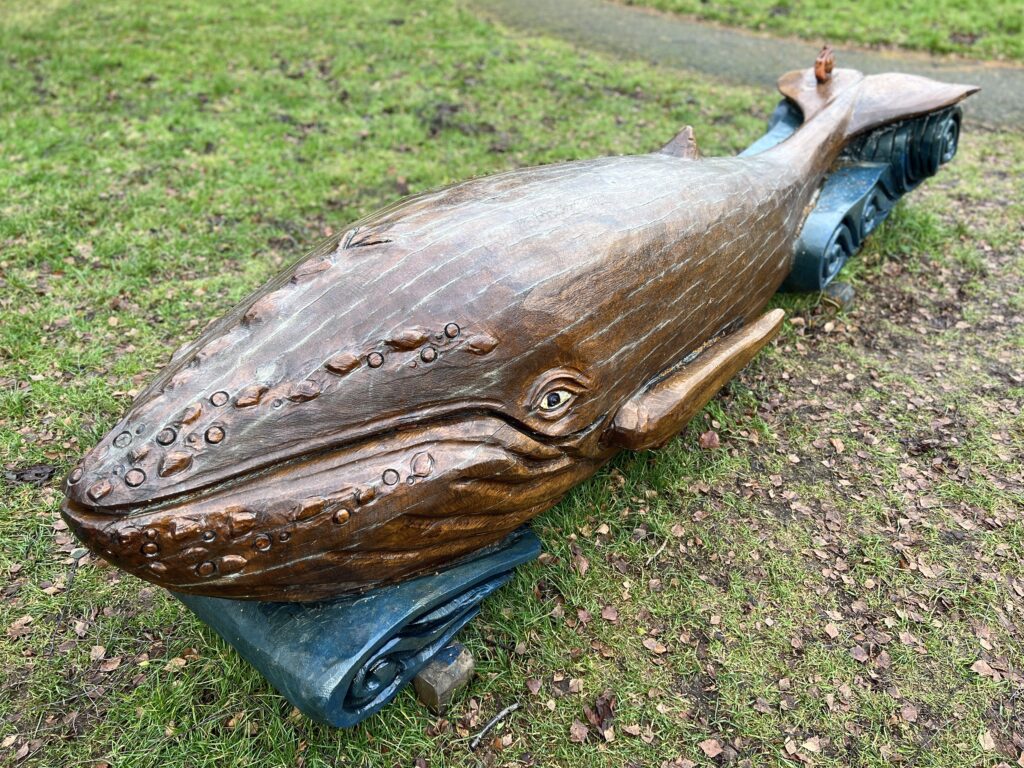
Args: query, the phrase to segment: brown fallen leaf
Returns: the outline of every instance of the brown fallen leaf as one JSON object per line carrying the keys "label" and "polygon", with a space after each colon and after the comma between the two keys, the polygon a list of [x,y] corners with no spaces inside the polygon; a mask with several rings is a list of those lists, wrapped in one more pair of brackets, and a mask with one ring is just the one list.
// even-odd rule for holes
{"label": "brown fallen leaf", "polygon": [[840,632],[837,626],[832,623],[830,623],[825,626],[825,632],[829,638],[834,640],[839,636]]}
{"label": "brown fallen leaf", "polygon": [[983,750],[988,751],[995,751],[996,745],[993,736],[989,730],[985,730],[979,734],[978,741]]}
{"label": "brown fallen leaf", "polygon": [[32,629],[28,626],[35,620],[29,615],[24,615],[13,622],[8,626],[7,631],[8,636],[15,639],[30,633]]}
{"label": "brown fallen leaf", "polygon": [[526,686],[529,692],[533,695],[538,695],[540,691],[542,685],[542,681],[537,678],[531,678],[526,680]]}
{"label": "brown fallen leaf", "polygon": [[920,642],[913,633],[906,631],[900,631],[899,636],[900,642],[904,645],[910,646],[919,645]]}
{"label": "brown fallen leaf", "polygon": [[121,657],[113,657],[100,663],[99,668],[100,672],[108,673],[114,671],[121,665],[122,659]]}
{"label": "brown fallen leaf", "polygon": [[598,731],[607,742],[614,741],[614,732],[613,725],[616,697],[610,689],[606,689],[596,699],[593,708],[583,707],[588,720]]}
{"label": "brown fallen leaf", "polygon": [[94,662],[102,660],[105,657],[106,651],[105,647],[101,645],[94,645],[90,650],[89,659]]}
{"label": "brown fallen leaf", "polygon": [[700,448],[704,450],[714,450],[720,447],[720,439],[718,434],[713,430],[708,430],[700,435],[698,443]]}
{"label": "brown fallen leaf", "polygon": [[607,605],[602,608],[601,614],[601,618],[606,621],[613,623],[618,623],[619,616],[617,608],[611,605]]}
{"label": "brown fallen leaf", "polygon": [[577,719],[574,720],[570,728],[570,740],[575,743],[585,743],[588,733],[588,729],[586,725]]}
{"label": "brown fallen leaf", "polygon": [[667,652],[668,648],[655,638],[650,637],[646,637],[642,642],[645,648],[658,655],[661,655]]}
{"label": "brown fallen leaf", "polygon": [[868,660],[869,656],[866,650],[860,645],[858,644],[851,648],[849,652],[852,658],[859,662],[864,663]]}
{"label": "brown fallen leaf", "polygon": [[584,576],[589,569],[589,562],[578,547],[573,546],[572,550],[573,554],[572,562],[574,567],[580,576]]}
{"label": "brown fallen leaf", "polygon": [[722,753],[723,749],[722,744],[716,739],[710,738],[699,743],[699,747],[705,754],[708,758],[713,758]]}
{"label": "brown fallen leaf", "polygon": [[998,681],[1000,677],[999,673],[994,670],[987,661],[983,659],[979,659],[971,665],[971,670],[977,674],[984,677],[988,677],[994,680]]}
{"label": "brown fallen leaf", "polygon": [[919,711],[913,704],[906,704],[901,709],[901,716],[903,720],[909,723],[912,723],[917,721],[919,715]]}

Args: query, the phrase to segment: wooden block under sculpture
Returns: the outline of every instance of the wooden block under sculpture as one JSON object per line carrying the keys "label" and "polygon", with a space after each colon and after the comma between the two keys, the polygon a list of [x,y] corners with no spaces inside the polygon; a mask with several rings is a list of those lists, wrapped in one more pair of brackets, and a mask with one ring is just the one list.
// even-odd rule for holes
{"label": "wooden block under sculpture", "polygon": [[[657,447],[672,437],[778,331],[783,312],[764,308],[793,270],[801,234],[828,178],[837,173],[848,147],[905,165],[919,120],[951,107],[977,89],[901,74],[870,76],[820,65],[782,76],[779,88],[803,118],[790,136],[739,157],[700,159],[689,127],[658,152],[515,170],[416,196],[368,217],[288,268],[177,353],[116,426],[68,476],[63,514],[79,538],[100,555],[133,574],[181,593],[279,601],[308,601],[357,592],[444,568],[503,538],[590,476],[619,450]],[[930,139],[943,159],[955,151],[956,130]],[[893,140],[870,139],[892,125],[911,126]],[[866,221],[870,195],[857,194]]]}

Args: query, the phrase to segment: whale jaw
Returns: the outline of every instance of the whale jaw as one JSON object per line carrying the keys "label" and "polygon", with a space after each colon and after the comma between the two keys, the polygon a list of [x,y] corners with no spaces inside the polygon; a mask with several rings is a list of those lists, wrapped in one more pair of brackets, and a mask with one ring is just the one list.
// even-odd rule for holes
{"label": "whale jaw", "polygon": [[332,451],[300,457],[175,498],[115,511],[84,505],[69,497],[62,506],[62,515],[78,538],[108,561],[145,580],[178,592],[246,599],[308,601],[355,593],[438,569],[504,537],[527,520],[553,505],[567,490],[598,468],[604,457],[584,460],[544,443],[494,416],[474,415],[458,421],[410,429]]}

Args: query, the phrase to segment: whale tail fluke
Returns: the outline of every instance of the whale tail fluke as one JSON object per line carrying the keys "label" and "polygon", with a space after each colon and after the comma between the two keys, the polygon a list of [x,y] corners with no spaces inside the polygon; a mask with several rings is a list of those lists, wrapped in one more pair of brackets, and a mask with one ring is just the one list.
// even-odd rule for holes
{"label": "whale tail fluke", "polygon": [[953,105],[981,89],[972,85],[944,83],[921,76],[893,73],[866,76],[853,69],[832,69],[831,51],[826,48],[813,69],[791,71],[779,78],[778,87],[781,93],[801,109],[805,127],[820,113],[829,111],[836,122],[842,126],[839,138],[842,143],[879,126],[924,115]]}

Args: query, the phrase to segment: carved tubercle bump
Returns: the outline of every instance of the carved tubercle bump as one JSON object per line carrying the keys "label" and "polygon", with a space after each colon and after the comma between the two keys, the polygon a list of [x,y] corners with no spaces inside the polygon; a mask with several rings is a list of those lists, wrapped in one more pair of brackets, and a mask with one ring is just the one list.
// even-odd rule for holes
{"label": "carved tubercle bump", "polygon": [[182,451],[174,451],[169,453],[161,460],[158,471],[161,477],[167,477],[181,472],[186,470],[191,466],[193,459],[192,454]]}
{"label": "carved tubercle bump", "polygon": [[98,501],[108,495],[112,489],[111,483],[107,480],[103,479],[90,486],[87,492],[89,498],[93,501]]}
{"label": "carved tubercle bump", "polygon": [[420,346],[428,339],[429,335],[426,329],[417,327],[403,330],[386,340],[386,344],[393,349],[399,351],[407,351],[412,350]]}
{"label": "carved tubercle bump", "polygon": [[126,484],[131,487],[136,487],[140,485],[145,481],[146,477],[145,473],[141,469],[134,468],[125,473],[124,479]]}
{"label": "carved tubercle bump", "polygon": [[241,391],[235,398],[235,406],[239,408],[251,407],[259,404],[263,396],[267,390],[267,387],[262,385],[250,385]]}
{"label": "carved tubercle bump", "polygon": [[468,352],[475,355],[484,355],[492,351],[498,345],[498,340],[489,334],[485,333],[477,333],[466,341],[463,349]]}
{"label": "carved tubercle bump", "polygon": [[359,358],[355,355],[347,352],[343,352],[331,358],[324,364],[326,369],[332,373],[338,375],[344,375],[350,372],[359,366],[360,362]]}
{"label": "carved tubercle bump", "polygon": [[313,399],[317,397],[321,391],[320,385],[316,382],[309,379],[291,385],[287,395],[287,399],[293,402],[305,402]]}

